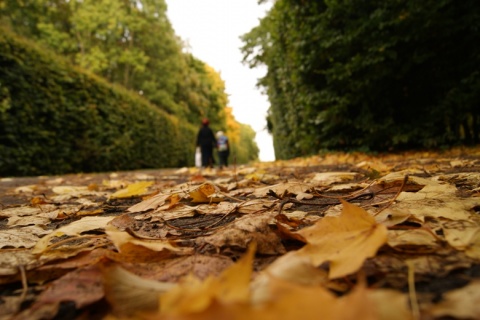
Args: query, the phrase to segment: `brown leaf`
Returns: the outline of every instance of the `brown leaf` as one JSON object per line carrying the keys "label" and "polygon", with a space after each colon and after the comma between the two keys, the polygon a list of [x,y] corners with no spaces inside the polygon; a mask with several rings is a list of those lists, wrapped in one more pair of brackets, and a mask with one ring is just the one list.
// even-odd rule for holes
{"label": "brown leaf", "polygon": [[[75,270],[56,280],[49,284],[47,289],[40,294],[37,299],[29,309],[24,312],[20,319],[27,319],[38,318],[33,316],[38,314],[46,306],[52,306],[48,308],[49,312],[56,312],[60,303],[64,301],[74,301],[76,308],[82,308],[102,299],[104,295],[103,290],[101,273],[99,268],[94,265],[89,267]],[[43,319],[46,315],[42,316],[37,319]],[[47,318],[51,318],[49,315]]]}
{"label": "brown leaf", "polygon": [[33,249],[31,253],[42,253],[47,249],[50,244],[50,242],[53,238],[58,237],[65,235],[78,236],[83,232],[98,229],[105,229],[105,227],[114,217],[86,217],[69,224],[56,230],[39,240]]}
{"label": "brown leaf", "polygon": [[103,280],[106,298],[114,310],[114,313],[123,316],[131,315],[140,312],[158,311],[160,295],[173,288],[175,284],[144,279],[126,270],[115,264],[109,264],[102,267]]}
{"label": "brown leaf", "polygon": [[433,307],[430,311],[435,317],[444,317],[448,316],[460,319],[480,319],[480,280],[474,280],[466,286],[462,288],[451,291],[445,294],[442,301]]}
{"label": "brown leaf", "polygon": [[195,278],[191,277],[186,278],[175,287],[160,297],[161,313],[167,315],[182,315],[201,312],[205,310],[215,301],[224,304],[245,303],[249,301],[250,295],[249,285],[252,272],[252,266],[255,250],[255,245],[251,245],[245,255],[236,263],[228,268],[217,278],[210,277],[202,282]]}
{"label": "brown leaf", "polygon": [[164,205],[168,199],[173,195],[169,194],[166,194],[160,193],[141,202],[128,208],[128,211],[133,213],[136,212],[140,212],[157,209],[160,206]]}
{"label": "brown leaf", "polygon": [[385,226],[377,224],[374,218],[363,209],[342,200],[343,208],[341,215],[338,217],[326,217],[318,221],[315,225],[303,229],[297,232],[307,240],[307,245],[295,253],[302,256],[308,256],[312,259],[312,263],[317,266],[326,261],[330,261],[330,278],[338,278],[356,272],[362,265],[365,259],[374,256],[379,248],[387,241],[387,230]]}
{"label": "brown leaf", "polygon": [[229,225],[216,231],[214,234],[204,237],[197,238],[196,241],[198,245],[202,245],[206,243],[210,244],[218,248],[227,247],[247,248],[252,242],[256,242],[258,247],[258,252],[262,254],[280,254],[286,252],[279,238],[270,225],[273,213],[268,214],[258,215],[246,215],[239,218]]}

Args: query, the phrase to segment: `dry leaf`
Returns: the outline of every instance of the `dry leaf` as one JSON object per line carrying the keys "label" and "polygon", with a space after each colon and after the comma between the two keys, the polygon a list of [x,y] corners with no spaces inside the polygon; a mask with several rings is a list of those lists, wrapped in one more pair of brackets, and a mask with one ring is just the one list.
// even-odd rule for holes
{"label": "dry leaf", "polygon": [[471,239],[471,240],[465,251],[465,254],[470,257],[477,260],[480,260],[480,228],[474,235]]}
{"label": "dry leaf", "polygon": [[0,211],[0,217],[4,217],[25,216],[30,216],[35,215],[42,212],[43,211],[39,207],[21,206],[19,207],[8,208]]}
{"label": "dry leaf", "polygon": [[250,297],[250,291],[249,286],[252,273],[252,264],[255,252],[255,245],[251,245],[245,255],[236,263],[228,268],[217,278],[210,277],[202,282],[195,278],[191,277],[186,278],[175,287],[160,298],[160,310],[163,315],[183,315],[202,312],[208,308],[214,301],[225,304],[248,302]]}
{"label": "dry leaf", "polygon": [[0,248],[12,247],[17,248],[23,247],[26,248],[31,248],[35,246],[39,240],[41,236],[49,234],[52,231],[46,230],[38,226],[27,226],[27,227],[7,229],[5,230],[0,230]]}
{"label": "dry leaf", "polygon": [[444,233],[445,238],[450,245],[455,248],[459,250],[465,250],[469,245],[472,241],[476,234],[480,229],[479,225],[473,221],[465,220],[457,220],[455,221],[444,221],[442,224],[442,229]]}
{"label": "dry leaf", "polygon": [[306,183],[300,182],[287,182],[265,187],[255,189],[253,194],[257,197],[263,197],[267,196],[270,190],[274,192],[278,195],[282,195],[286,192],[293,194],[305,193],[312,188],[312,185]]}
{"label": "dry leaf", "polygon": [[446,317],[448,316],[460,319],[480,319],[480,280],[473,280],[465,287],[445,293],[441,302],[436,305],[430,310],[431,314],[437,317]]}
{"label": "dry leaf", "polygon": [[377,319],[382,320],[406,320],[413,319],[412,313],[409,309],[409,305],[408,296],[405,294],[394,290],[386,289],[377,289],[375,290],[368,290],[367,293],[369,299],[375,307],[377,315]]}
{"label": "dry leaf", "polygon": [[330,261],[330,271],[329,276],[331,279],[341,277],[356,272],[362,265],[365,259],[374,256],[379,248],[387,241],[387,230],[385,226],[376,223],[374,218],[363,209],[342,200],[343,208],[341,215],[338,217],[326,217],[320,220],[313,226],[302,229],[297,233],[305,238],[307,245],[295,253],[301,256],[307,256],[311,258],[313,264],[317,266],[327,261]]}
{"label": "dry leaf", "polygon": [[[278,279],[275,279],[269,282],[267,289],[269,293],[270,301],[263,301],[243,314],[243,319],[255,320],[280,319],[323,319],[348,320],[352,319],[373,320],[378,320],[379,311],[373,300],[369,298],[369,293],[364,284],[357,285],[352,292],[340,298],[338,298],[326,289],[320,286],[308,286],[295,284]],[[385,305],[392,306],[388,301],[382,301]]]}
{"label": "dry leaf", "polygon": [[[418,246],[426,247],[423,250],[428,249],[430,251],[440,248],[440,244],[436,236],[431,232],[421,229],[414,229],[410,230],[388,230],[388,245],[399,250],[403,248],[407,248],[410,250],[421,250]],[[412,248],[413,245],[417,248]]]}
{"label": "dry leaf", "polygon": [[112,199],[117,198],[127,198],[135,196],[139,196],[145,194],[150,186],[155,182],[151,181],[141,181],[134,183],[130,184],[125,188],[118,191],[114,193],[110,196]]}
{"label": "dry leaf", "polygon": [[125,245],[130,244],[143,247],[153,251],[160,251],[167,250],[172,252],[185,253],[193,251],[191,248],[182,248],[173,246],[168,240],[164,240],[160,239],[156,240],[150,239],[143,239],[135,238],[125,231],[121,231],[112,225],[108,225],[106,228],[106,233],[119,251],[128,250],[124,248]]}
{"label": "dry leaf", "polygon": [[415,193],[409,192],[402,192],[397,199],[397,203],[392,205],[392,209],[400,210],[411,214],[422,221],[424,221],[424,217],[445,218],[452,220],[468,220],[470,216],[470,210],[474,207],[480,205],[480,199],[476,198],[460,198],[456,196],[457,190],[455,186],[449,184],[436,182],[432,179],[428,179],[416,177],[409,177],[409,181],[414,181],[415,183],[425,185],[423,189]]}
{"label": "dry leaf", "polygon": [[0,251],[0,276],[9,275],[16,275],[19,271],[19,266],[23,266],[29,269],[33,266],[38,265],[38,262],[36,256],[32,254],[30,250],[22,249],[13,249],[7,250],[5,249]]}
{"label": "dry leaf", "polygon": [[114,264],[103,266],[102,270],[105,294],[107,300],[113,308],[115,313],[122,316],[132,315],[139,312],[158,311],[160,295],[166,292],[172,288],[175,284],[144,279]]}
{"label": "dry leaf", "polygon": [[228,247],[247,248],[252,242],[256,242],[258,247],[257,251],[261,254],[280,254],[285,253],[285,249],[282,244],[280,239],[269,224],[275,214],[276,213],[270,213],[268,214],[249,216],[250,215],[243,216],[237,219],[227,227],[221,228],[211,235],[197,238],[196,243],[200,246],[206,243],[210,244],[217,248]]}
{"label": "dry leaf", "polygon": [[361,174],[359,174],[355,172],[324,172],[320,173],[317,173],[308,181],[316,186],[328,186],[332,184],[342,182],[349,181],[353,180],[360,175]]}
{"label": "dry leaf", "polygon": [[224,197],[218,193],[220,192],[220,191],[218,187],[217,187],[211,183],[206,182],[188,193],[192,199],[192,202],[197,203],[205,203],[220,202],[222,201]]}
{"label": "dry leaf", "polygon": [[134,205],[129,208],[128,209],[129,212],[140,212],[157,209],[160,206],[164,205],[167,200],[173,195],[169,194],[166,194],[160,193],[140,202],[140,203]]}
{"label": "dry leaf", "polygon": [[100,271],[96,266],[90,266],[88,267],[75,270],[49,284],[47,289],[40,295],[32,307],[34,309],[44,304],[55,304],[64,301],[73,301],[76,307],[80,308],[93,303],[101,299],[103,295],[102,279]]}
{"label": "dry leaf", "polygon": [[98,229],[105,229],[106,225],[115,217],[86,217],[79,220],[73,222],[52,232],[38,241],[34,248],[33,247],[32,253],[38,254],[43,252],[47,249],[50,244],[50,241],[55,237],[59,237],[64,235],[77,236],[84,232],[93,230]]}

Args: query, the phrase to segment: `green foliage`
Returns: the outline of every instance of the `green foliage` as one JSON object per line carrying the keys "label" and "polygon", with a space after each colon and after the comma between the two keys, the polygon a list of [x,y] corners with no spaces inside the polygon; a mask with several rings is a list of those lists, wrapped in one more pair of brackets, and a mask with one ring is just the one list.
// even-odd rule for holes
{"label": "green foliage", "polygon": [[[211,121],[213,128],[225,128],[226,124],[225,110],[228,104],[224,83],[219,74],[209,66],[187,53],[183,53],[183,45],[175,34],[166,14],[165,0],[124,1],[114,0],[35,0],[29,1],[3,0],[0,6],[0,24],[6,26],[15,32],[60,55],[72,64],[89,71],[111,82],[138,93],[159,109],[196,127],[200,124],[201,118],[208,117]],[[4,93],[0,87],[0,110],[9,107],[10,101],[9,87]],[[58,100],[57,94],[63,94],[62,90],[54,88],[48,94],[53,99]],[[24,100],[36,108],[38,101],[47,104],[44,100],[30,101]],[[39,64],[31,67],[30,72],[35,73]],[[86,94],[83,100],[97,99]],[[57,101],[53,104],[61,105],[64,101]]]}
{"label": "green foliage", "polygon": [[240,124],[240,138],[238,144],[232,145],[231,149],[231,154],[236,160],[236,164],[242,164],[249,163],[254,161],[258,161],[259,148],[255,142],[255,138],[256,134],[254,130],[248,125]]}
{"label": "green foliage", "polygon": [[470,142],[479,143],[480,112],[478,92],[480,88],[480,3],[474,0],[458,1],[451,0],[401,1],[394,0],[360,1],[309,1],[277,0],[271,10],[258,26],[243,36],[245,61],[253,67],[260,64],[268,65],[268,73],[259,83],[265,87],[270,100],[269,125],[273,133],[276,156],[281,159],[315,153],[322,149],[361,150],[387,150],[424,147],[431,148]]}
{"label": "green foliage", "polygon": [[199,124],[202,118],[208,118],[214,128],[225,128],[226,120],[225,108],[228,103],[228,98],[225,92],[225,85],[219,74],[209,66],[203,62],[197,59],[193,55],[187,54],[185,56],[188,67],[184,69],[184,80],[175,97],[176,101],[182,101],[188,111],[183,118],[192,123]]}
{"label": "green foliage", "polygon": [[[145,0],[139,5],[137,1],[101,0],[70,1],[66,0],[38,0],[19,3],[14,0],[5,0],[5,6],[0,10],[4,23],[8,23],[15,32],[40,43],[66,58],[71,62],[108,80],[140,93],[154,104],[170,114],[186,119],[192,123],[199,123],[202,116],[193,111],[198,107],[190,97],[197,96],[205,100],[204,105],[208,104],[215,105],[219,101],[211,93],[218,88],[211,88],[210,78],[203,76],[206,72],[204,63],[197,60],[201,65],[200,69],[192,63],[191,55],[182,53],[182,44],[174,32],[166,15],[166,5],[164,0]],[[189,80],[192,76],[200,80],[198,85],[189,85]],[[218,110],[216,106],[209,113],[213,114]]]}
{"label": "green foliage", "polygon": [[0,175],[25,175],[56,174],[70,172],[102,171],[165,167],[177,167],[193,164],[196,128],[165,113],[138,96],[119,87],[114,87],[99,78],[73,67],[62,59],[41,49],[29,42],[21,39],[5,29],[1,29],[0,36],[0,116]]}

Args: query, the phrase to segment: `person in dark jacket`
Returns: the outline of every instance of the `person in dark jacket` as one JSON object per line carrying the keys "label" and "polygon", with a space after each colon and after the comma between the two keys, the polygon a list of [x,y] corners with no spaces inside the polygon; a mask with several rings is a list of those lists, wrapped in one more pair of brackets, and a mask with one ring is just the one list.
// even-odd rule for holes
{"label": "person in dark jacket", "polygon": [[213,132],[209,126],[209,120],[205,118],[202,121],[202,126],[199,131],[197,137],[197,147],[200,147],[202,160],[202,167],[213,167],[214,163],[213,152],[213,148],[216,148],[217,142],[215,136]]}

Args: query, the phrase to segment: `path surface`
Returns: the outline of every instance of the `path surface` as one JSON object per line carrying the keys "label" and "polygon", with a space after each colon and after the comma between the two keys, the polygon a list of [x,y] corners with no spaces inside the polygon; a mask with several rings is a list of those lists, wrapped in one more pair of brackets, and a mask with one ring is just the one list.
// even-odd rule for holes
{"label": "path surface", "polygon": [[[349,318],[341,304],[348,302],[350,312],[364,313],[366,319],[420,318],[424,319],[463,318],[479,318],[480,306],[460,302],[471,301],[480,289],[480,148],[452,150],[444,153],[414,153],[373,157],[361,154],[335,154],[219,170],[199,170],[192,168],[0,179],[0,282],[1,286],[0,319],[101,318],[105,316],[131,318],[141,310],[157,320],[166,315],[182,315],[183,319],[211,318],[225,312],[237,314],[241,318],[275,318],[289,315],[313,319],[319,315]],[[325,298],[321,311],[318,300],[309,301],[311,293]],[[191,306],[202,299],[201,308],[194,311]],[[247,292],[231,298],[225,292]],[[198,278],[197,282],[183,279],[189,274]],[[247,249],[256,243],[255,255]],[[221,281],[206,279],[221,276]],[[172,308],[169,298],[177,301]]]}

